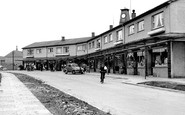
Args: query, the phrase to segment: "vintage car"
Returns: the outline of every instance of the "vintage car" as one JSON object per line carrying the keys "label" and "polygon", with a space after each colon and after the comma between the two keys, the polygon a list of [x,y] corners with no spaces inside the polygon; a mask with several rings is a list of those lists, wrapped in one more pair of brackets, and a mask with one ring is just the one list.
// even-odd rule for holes
{"label": "vintage car", "polygon": [[72,74],[74,74],[78,73],[83,74],[84,73],[84,69],[83,68],[78,66],[78,64],[74,63],[68,63],[64,69],[65,70],[63,70],[66,75],[68,72],[72,72]]}

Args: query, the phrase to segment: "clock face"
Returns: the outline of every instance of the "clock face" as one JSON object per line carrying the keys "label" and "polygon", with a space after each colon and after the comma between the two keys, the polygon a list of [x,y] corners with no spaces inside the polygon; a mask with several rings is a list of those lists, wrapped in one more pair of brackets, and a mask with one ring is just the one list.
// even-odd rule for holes
{"label": "clock face", "polygon": [[127,16],[124,14],[122,14],[122,18],[125,18]]}

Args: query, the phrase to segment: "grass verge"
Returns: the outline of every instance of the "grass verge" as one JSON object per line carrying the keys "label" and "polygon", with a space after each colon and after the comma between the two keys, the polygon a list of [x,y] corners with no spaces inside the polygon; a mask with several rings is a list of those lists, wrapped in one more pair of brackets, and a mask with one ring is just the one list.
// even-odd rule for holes
{"label": "grass verge", "polygon": [[67,94],[51,86],[44,83],[43,81],[39,80],[27,75],[18,73],[13,73],[17,78],[25,84],[25,85],[38,99],[53,115],[110,115],[112,114],[108,113],[102,111],[97,108],[92,106],[85,102]]}

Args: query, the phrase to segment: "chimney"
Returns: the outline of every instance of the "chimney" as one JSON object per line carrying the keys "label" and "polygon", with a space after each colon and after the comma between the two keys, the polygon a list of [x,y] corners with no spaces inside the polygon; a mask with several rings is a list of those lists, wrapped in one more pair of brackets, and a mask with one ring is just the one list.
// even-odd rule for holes
{"label": "chimney", "polygon": [[123,9],[121,9],[120,20],[120,24],[122,24],[129,20],[130,20],[129,9],[125,8]]}
{"label": "chimney", "polygon": [[132,19],[136,17],[136,15],[135,10],[132,10]]}
{"label": "chimney", "polygon": [[92,37],[95,37],[95,32],[92,32]]}
{"label": "chimney", "polygon": [[113,25],[110,25],[109,27],[110,31],[113,27]]}
{"label": "chimney", "polygon": [[61,41],[65,41],[65,36],[62,36],[62,37]]}
{"label": "chimney", "polygon": [[18,51],[18,46],[16,46],[16,51]]}

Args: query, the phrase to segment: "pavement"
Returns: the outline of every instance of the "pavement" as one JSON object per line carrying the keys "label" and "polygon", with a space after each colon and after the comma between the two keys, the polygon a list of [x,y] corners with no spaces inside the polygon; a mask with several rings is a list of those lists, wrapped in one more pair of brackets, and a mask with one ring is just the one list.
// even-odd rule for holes
{"label": "pavement", "polygon": [[[109,77],[115,79],[120,79],[122,83],[132,85],[136,85],[138,86],[151,88],[163,90],[174,92],[185,93],[185,91],[176,90],[167,88],[163,88],[151,86],[148,85],[138,84],[139,83],[151,81],[162,81],[171,82],[175,83],[173,82],[180,84],[184,84],[185,86],[185,78],[165,78],[159,77],[147,76],[147,77],[136,75],[130,75],[118,74],[114,74],[108,73],[110,74],[106,74],[105,77]],[[85,74],[100,76],[100,73],[96,72],[88,72]]]}
{"label": "pavement", "polygon": [[[12,74],[3,72],[1,72],[2,74],[2,78],[0,88],[0,115],[52,115],[42,104],[29,90],[19,79]],[[185,78],[177,79],[178,78],[174,79],[153,77],[147,77],[139,76],[115,74],[106,74],[106,77],[110,77],[114,79],[120,79],[121,82],[126,84],[135,85],[146,87],[151,87],[144,85],[138,85],[138,83],[149,81],[164,81],[175,82],[185,84]],[[88,73],[88,72],[85,74],[90,75],[100,76],[100,73],[96,73],[94,72]],[[162,90],[167,90],[177,92],[181,92],[185,93],[185,92],[181,91],[173,90],[170,89],[158,88]],[[157,87],[152,87],[150,88],[155,88]]]}
{"label": "pavement", "polygon": [[8,73],[2,73],[2,79],[0,89],[0,115],[52,115],[42,104],[29,90],[19,79],[12,74]]}

